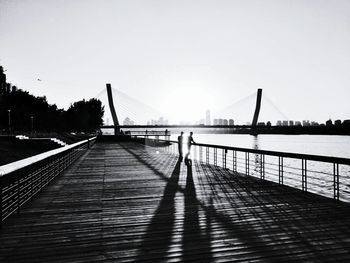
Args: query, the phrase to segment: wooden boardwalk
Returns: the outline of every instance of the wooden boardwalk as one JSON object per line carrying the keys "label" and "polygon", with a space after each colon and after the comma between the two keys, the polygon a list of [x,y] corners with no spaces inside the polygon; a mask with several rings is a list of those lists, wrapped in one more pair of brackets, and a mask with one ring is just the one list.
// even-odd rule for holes
{"label": "wooden boardwalk", "polygon": [[350,262],[350,205],[310,194],[304,194],[297,190],[230,172],[221,168],[196,163],[189,169],[172,155],[157,154],[155,150],[133,143],[98,143],[72,167],[64,174],[55,180],[41,195],[6,222],[0,233],[0,262],[233,262],[237,261],[262,262]]}

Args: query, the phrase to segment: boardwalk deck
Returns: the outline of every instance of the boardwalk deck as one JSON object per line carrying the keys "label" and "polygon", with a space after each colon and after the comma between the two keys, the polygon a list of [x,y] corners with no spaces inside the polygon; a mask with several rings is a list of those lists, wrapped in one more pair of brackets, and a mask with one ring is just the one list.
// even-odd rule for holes
{"label": "boardwalk deck", "polygon": [[262,262],[308,261],[319,262],[327,261],[350,262],[350,205],[310,194],[304,194],[297,190],[230,172],[221,168],[196,163],[189,169],[177,161],[176,157],[165,154],[157,154],[155,150],[137,144],[125,143],[98,143],[70,169],[55,181],[37,198],[17,215],[7,221],[0,233],[0,262],[233,262],[237,261]]}

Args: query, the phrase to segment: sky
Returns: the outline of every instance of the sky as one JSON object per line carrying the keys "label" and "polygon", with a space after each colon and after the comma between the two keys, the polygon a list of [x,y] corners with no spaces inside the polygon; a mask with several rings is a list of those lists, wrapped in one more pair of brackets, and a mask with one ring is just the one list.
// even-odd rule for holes
{"label": "sky", "polygon": [[111,83],[112,87],[157,109],[174,123],[180,120],[194,121],[205,117],[205,110],[210,109],[213,117],[224,109],[229,109],[228,117],[232,116],[236,119],[251,121],[254,111],[254,98],[245,106],[240,105],[241,109],[229,106],[255,92],[259,88],[263,88],[262,120],[279,119],[285,116],[292,120],[308,119],[323,122],[328,119],[350,119],[350,0],[204,0],[200,1],[192,0],[115,0],[111,1],[99,0],[0,0],[0,64],[5,68],[8,79],[11,83],[38,96],[46,96],[49,102],[66,109],[73,101],[95,97],[102,92],[106,83]]}

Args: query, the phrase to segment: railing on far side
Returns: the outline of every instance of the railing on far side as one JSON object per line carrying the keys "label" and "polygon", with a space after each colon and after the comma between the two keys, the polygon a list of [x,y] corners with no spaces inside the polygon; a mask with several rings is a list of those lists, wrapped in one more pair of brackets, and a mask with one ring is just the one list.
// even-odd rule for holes
{"label": "railing on far side", "polygon": [[63,172],[67,168],[93,145],[97,139],[95,137],[46,152],[27,158],[6,165],[0,166],[0,224],[15,212],[19,212],[21,207],[30,200],[37,194],[57,176]]}
{"label": "railing on far side", "polygon": [[[299,189],[305,192],[310,192],[340,200],[350,202],[350,159],[326,156],[272,151],[215,145],[198,143],[192,145],[191,152],[191,158],[198,161],[227,169],[247,175],[289,186]],[[153,140],[146,140],[146,144],[174,154],[178,154],[178,142],[167,140],[157,140],[158,144]]]}

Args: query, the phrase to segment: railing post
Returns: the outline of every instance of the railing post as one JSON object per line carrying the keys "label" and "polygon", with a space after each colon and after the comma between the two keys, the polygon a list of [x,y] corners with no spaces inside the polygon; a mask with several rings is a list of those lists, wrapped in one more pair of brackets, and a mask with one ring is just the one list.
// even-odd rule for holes
{"label": "railing post", "polygon": [[246,175],[249,175],[249,152],[245,152],[245,167]]}
{"label": "railing post", "polygon": [[334,199],[338,201],[339,199],[339,164],[337,163],[333,163],[333,167],[334,183]]}
{"label": "railing post", "polygon": [[209,148],[207,145],[206,150],[206,162],[208,165],[209,161]]}
{"label": "railing post", "polygon": [[307,161],[306,159],[302,159],[302,191],[307,191]]}
{"label": "railing post", "polygon": [[237,172],[237,153],[234,149],[233,151],[233,171],[236,172]]}
{"label": "railing post", "polygon": [[226,168],[227,164],[226,166],[227,156],[227,149],[225,149],[227,148],[223,149],[223,166],[226,170]]}
{"label": "railing post", "polygon": [[199,146],[199,157],[201,163],[203,159],[203,151],[202,146]]}
{"label": "railing post", "polygon": [[262,154],[260,156],[260,176],[261,180],[265,180],[265,156],[266,155]]}
{"label": "railing post", "polygon": [[214,166],[217,166],[217,148],[214,148]]}
{"label": "railing post", "polygon": [[278,168],[279,176],[279,184],[282,184],[283,186],[283,157],[281,156],[279,156],[279,165],[278,163],[279,170]]}

